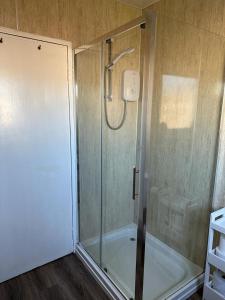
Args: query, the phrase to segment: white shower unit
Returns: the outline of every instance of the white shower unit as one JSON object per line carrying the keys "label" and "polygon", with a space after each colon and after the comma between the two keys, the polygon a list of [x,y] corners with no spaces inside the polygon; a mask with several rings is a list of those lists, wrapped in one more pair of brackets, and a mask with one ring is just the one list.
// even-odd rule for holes
{"label": "white shower unit", "polygon": [[[114,299],[145,300],[173,299],[186,300],[203,284],[203,278],[209,208],[211,204],[214,181],[215,164],[217,160],[217,137],[221,114],[218,109],[213,126],[210,130],[201,100],[197,95],[199,81],[191,77],[185,67],[175,71],[170,67],[179,65],[175,54],[171,59],[164,45],[171,46],[167,36],[163,39],[157,39],[157,15],[146,9],[142,16],[101,37],[92,44],[85,45],[75,50],[77,128],[79,208],[79,242],[77,248],[77,253],[100,283]],[[216,172],[222,174],[220,163],[225,157],[223,144]],[[216,189],[219,194],[224,195],[224,186]]]}
{"label": "white shower unit", "polygon": [[72,197],[73,199],[71,161],[71,133],[70,124],[72,117],[72,65],[71,44],[66,42],[23,33],[7,29],[1,28],[0,33],[0,183],[0,240],[1,244],[0,259],[0,282],[8,279],[72,252],[73,248],[72,228],[73,224]]}

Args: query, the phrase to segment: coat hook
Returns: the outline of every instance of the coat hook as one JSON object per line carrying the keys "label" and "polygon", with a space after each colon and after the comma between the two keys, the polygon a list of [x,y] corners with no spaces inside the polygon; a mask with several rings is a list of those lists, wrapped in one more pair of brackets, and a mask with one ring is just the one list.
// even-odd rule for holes
{"label": "coat hook", "polygon": [[38,45],[37,49],[38,47],[38,50],[41,50],[41,45]]}

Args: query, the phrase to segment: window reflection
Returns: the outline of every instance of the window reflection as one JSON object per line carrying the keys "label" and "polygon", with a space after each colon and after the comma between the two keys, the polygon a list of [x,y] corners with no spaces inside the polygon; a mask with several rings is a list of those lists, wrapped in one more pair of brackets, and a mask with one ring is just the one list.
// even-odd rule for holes
{"label": "window reflection", "polygon": [[194,78],[185,77],[172,75],[163,75],[162,80],[162,95],[161,100],[160,119],[160,123],[165,123],[168,129],[175,129],[190,128],[192,127],[196,109],[198,88],[198,80]]}

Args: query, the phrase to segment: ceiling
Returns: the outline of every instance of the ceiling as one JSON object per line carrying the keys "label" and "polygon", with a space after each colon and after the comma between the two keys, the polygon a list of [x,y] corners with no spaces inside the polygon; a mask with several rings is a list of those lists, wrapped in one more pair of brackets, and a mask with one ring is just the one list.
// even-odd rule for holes
{"label": "ceiling", "polygon": [[143,9],[144,8],[158,1],[159,0],[118,0],[121,2],[125,4],[133,6],[139,8]]}

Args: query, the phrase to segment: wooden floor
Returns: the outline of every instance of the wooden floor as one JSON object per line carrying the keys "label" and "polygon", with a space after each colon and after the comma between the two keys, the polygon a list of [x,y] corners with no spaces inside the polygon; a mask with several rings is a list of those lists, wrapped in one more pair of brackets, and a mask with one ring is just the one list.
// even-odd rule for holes
{"label": "wooden floor", "polygon": [[[0,285],[0,300],[109,300],[109,299],[101,288],[87,271],[79,260],[75,255],[69,255],[63,258],[31,271],[1,284]],[[192,300],[200,300],[201,296],[197,294],[190,298]]]}
{"label": "wooden floor", "polygon": [[0,285],[0,300],[81,300],[109,300],[109,299],[104,292],[92,277],[86,270],[76,256],[72,254],[63,258],[31,271],[1,284]]}

